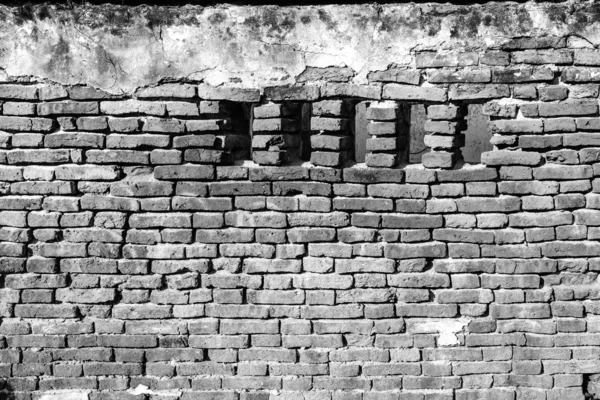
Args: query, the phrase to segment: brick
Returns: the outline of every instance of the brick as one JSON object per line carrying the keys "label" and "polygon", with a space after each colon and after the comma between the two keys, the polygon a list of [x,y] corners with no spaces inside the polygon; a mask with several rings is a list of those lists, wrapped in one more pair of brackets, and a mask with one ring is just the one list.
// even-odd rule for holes
{"label": "brick", "polygon": [[491,199],[489,198],[466,197],[457,200],[458,211],[461,212],[505,212],[518,211],[520,207],[520,201],[517,197],[505,196],[504,197]]}
{"label": "brick", "polygon": [[409,85],[404,85],[392,83],[388,84],[385,84],[383,88],[383,93],[382,97],[385,99],[412,101],[422,101],[445,102],[447,98],[447,93],[445,89],[430,87],[417,87]]}
{"label": "brick", "polygon": [[568,116],[591,115],[595,114],[598,109],[598,104],[595,102],[587,100],[569,100],[559,103],[542,103],[538,105],[538,109],[540,117]]}
{"label": "brick", "polygon": [[258,102],[260,98],[260,92],[256,89],[248,89],[233,87],[217,87],[204,84],[198,85],[198,95],[201,99],[214,100],[223,100],[243,102]]}
{"label": "brick", "polygon": [[500,288],[504,289],[527,288],[538,288],[540,283],[539,277],[534,275],[481,275],[481,283],[482,287],[496,289]]}
{"label": "brick", "polygon": [[422,257],[443,258],[446,254],[446,244],[439,242],[431,242],[424,244],[387,244],[384,248],[385,255],[387,258],[400,259]]}
{"label": "brick", "polygon": [[336,272],[341,274],[354,273],[372,273],[376,272],[387,273],[391,273],[395,271],[395,263],[391,260],[371,258],[356,258],[349,260],[336,260]]}
{"label": "brick", "polygon": [[427,168],[449,168],[453,167],[457,160],[456,153],[449,151],[431,151],[422,155],[422,160],[423,166]]}
{"label": "brick", "polygon": [[382,226],[388,228],[412,228],[410,229],[419,228],[417,229],[426,228],[440,228],[443,224],[443,220],[442,216],[410,214],[406,215],[398,214],[383,214]]}
{"label": "brick", "polygon": [[[509,89],[508,85],[500,84],[456,84],[450,86],[450,90],[448,96],[449,100],[476,100],[500,98],[509,96],[510,89]],[[492,82],[495,82],[495,70],[492,74]]]}
{"label": "brick", "polygon": [[330,97],[349,97],[354,98],[377,99],[381,99],[381,86],[377,85],[360,85],[348,83],[331,83],[327,82],[321,88],[321,96],[325,98]]}
{"label": "brick", "polygon": [[544,128],[543,121],[539,120],[499,120],[491,122],[491,128],[492,132],[497,133],[503,134],[524,133],[542,133]]}
{"label": "brick", "polygon": [[500,70],[496,70],[492,71],[492,82],[501,83],[518,83],[544,81],[551,81],[554,77],[553,71],[551,69],[544,67],[521,67],[517,68],[507,68]]}
{"label": "brick", "polygon": [[[396,315],[400,317],[417,317],[440,318],[449,318],[457,316],[458,309],[455,304],[402,304],[400,303],[396,305]],[[397,344],[390,343],[390,347],[396,347]],[[410,347],[410,345],[400,347]]]}
{"label": "brick", "polygon": [[44,103],[38,104],[37,109],[38,115],[43,116],[66,115],[74,115],[99,114],[99,106],[97,102],[50,102],[48,103]]}
{"label": "brick", "polygon": [[58,289],[56,292],[56,300],[67,303],[87,303],[91,304],[112,302],[115,298],[115,293],[114,289],[92,289],[88,290],[82,289]]}
{"label": "brick", "polygon": [[320,91],[318,86],[308,85],[303,86],[278,86],[266,87],[264,90],[264,94],[267,99],[274,101],[293,101],[304,100],[308,101],[315,100],[319,97]]}
{"label": "brick", "polygon": [[507,165],[531,165],[531,166],[539,164],[541,160],[541,157],[538,153],[519,151],[497,150],[482,153],[482,163],[492,166]]}
{"label": "brick", "polygon": [[385,170],[370,168],[347,168],[343,170],[344,182],[361,183],[398,183],[402,182],[403,176],[403,171],[399,170]]}
{"label": "brick", "polygon": [[88,131],[98,131],[100,132],[108,129],[108,123],[106,117],[82,117],[77,119],[76,123],[79,130]]}
{"label": "brick", "polygon": [[201,179],[199,180],[214,179],[214,167],[210,166],[192,165],[182,165],[180,166],[158,166],[154,168],[154,175],[156,179],[163,180],[175,179],[180,180],[194,180]]}
{"label": "brick", "polygon": [[540,257],[541,253],[540,248],[534,245],[527,246],[523,245],[481,245],[481,250],[482,256],[486,257],[509,258],[515,257],[526,258],[536,258]]}
{"label": "brick", "polygon": [[80,85],[76,85],[68,88],[68,93],[70,98],[76,100],[90,100],[113,99],[117,99],[122,96],[116,95],[112,95],[106,91],[89,86]]}
{"label": "brick", "polygon": [[65,180],[115,180],[119,178],[120,174],[118,168],[106,166],[95,166],[91,165],[81,166],[74,165],[68,166],[63,165],[55,169],[55,173],[56,179]]}
{"label": "brick", "polygon": [[136,149],[146,147],[167,147],[169,143],[169,137],[165,135],[150,134],[134,135],[129,135],[111,134],[106,137],[106,148]]}
{"label": "brick", "polygon": [[298,275],[293,278],[294,286],[301,289],[349,289],[352,285],[353,279],[351,276],[337,275],[324,275],[304,274],[302,275]]}
{"label": "brick", "polygon": [[547,257],[595,257],[600,250],[600,246],[598,246],[596,242],[591,241],[573,242],[556,241],[542,244],[542,254]]}
{"label": "brick", "polygon": [[166,107],[164,103],[156,102],[141,101],[131,99],[133,100],[113,101],[104,101],[100,102],[100,112],[103,114],[115,116],[121,116],[133,114],[140,114],[162,116],[166,114]]}
{"label": "brick", "polygon": [[136,91],[136,97],[142,99],[165,98],[171,98],[190,99],[195,97],[196,89],[194,86],[186,84],[165,84],[157,86],[143,88]]}
{"label": "brick", "polygon": [[515,400],[515,393],[513,390],[497,389],[477,389],[473,390],[464,389],[455,391],[457,400],[481,400],[485,399],[494,400]]}
{"label": "brick", "polygon": [[522,227],[537,226],[541,227],[571,224],[573,220],[573,216],[570,212],[562,211],[550,211],[552,212],[532,213],[526,213],[528,212],[513,214],[509,215],[509,226],[518,227]]}
{"label": "brick", "polygon": [[455,170],[437,171],[437,175],[438,181],[443,182],[459,182],[482,181],[494,180],[498,175],[495,169],[491,168],[484,168],[480,167],[472,168],[464,168]]}
{"label": "brick", "polygon": [[32,304],[28,305],[24,304],[17,304],[15,307],[15,316],[23,318],[73,318],[77,316],[77,307],[69,305],[54,305]]}
{"label": "brick", "polygon": [[79,132],[80,133],[54,133],[45,136],[44,141],[45,147],[54,148],[68,147],[85,148],[99,148],[103,147],[104,141],[104,135],[99,134]]}
{"label": "brick", "polygon": [[9,102],[3,103],[3,115],[21,115],[25,116],[30,115],[35,115],[36,109],[35,104],[29,103]]}
{"label": "brick", "polygon": [[388,284],[393,287],[412,288],[433,288],[448,287],[450,284],[450,280],[448,276],[443,274],[438,274],[398,273],[388,277]]}
{"label": "brick", "polygon": [[2,116],[0,119],[0,129],[7,131],[20,132],[49,132],[53,130],[55,126],[55,122],[51,119],[47,118],[34,118],[14,116]]}
{"label": "brick", "polygon": [[573,62],[573,55],[572,51],[559,49],[559,50],[550,49],[548,50],[526,50],[511,53],[514,63],[537,64],[569,64]]}
{"label": "brick", "polygon": [[447,70],[437,70],[428,74],[428,82],[433,83],[463,83],[461,82],[470,83],[483,83],[491,81],[491,73],[489,69],[474,68],[455,71],[451,69]]}
{"label": "brick", "polygon": [[171,316],[171,306],[165,305],[136,305],[118,304],[113,307],[112,314],[114,318],[133,320],[144,319],[163,318],[167,318]]}
{"label": "brick", "polygon": [[415,71],[410,69],[394,68],[388,68],[387,70],[381,71],[373,71],[369,73],[367,77],[369,81],[380,82],[388,82],[405,83],[414,85],[418,85],[420,79],[420,75],[419,71]]}

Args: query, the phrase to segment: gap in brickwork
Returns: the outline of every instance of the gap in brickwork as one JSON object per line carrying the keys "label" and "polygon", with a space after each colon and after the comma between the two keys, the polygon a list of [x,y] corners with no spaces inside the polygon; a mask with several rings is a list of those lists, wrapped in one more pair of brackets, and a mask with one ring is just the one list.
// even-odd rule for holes
{"label": "gap in brickwork", "polygon": [[422,156],[430,151],[429,147],[425,145],[424,140],[425,131],[424,128],[427,118],[425,105],[421,104],[411,104],[410,115],[409,137],[408,146],[408,164],[420,164]]}
{"label": "gap in brickwork", "polygon": [[300,161],[302,146],[302,136],[304,105],[299,102],[281,102],[275,103],[271,102],[263,104],[257,104],[252,107],[252,160],[256,163],[262,165],[287,165],[294,164]]}
{"label": "gap in brickwork", "polygon": [[368,121],[366,117],[367,108],[372,103],[369,101],[362,101],[357,104],[355,110],[355,121],[354,144],[354,161],[358,163],[364,163],[366,158],[367,150],[366,143],[370,136],[368,132]]}
{"label": "gap in brickwork", "polygon": [[412,104],[401,104],[401,110],[398,122],[397,134],[398,146],[398,154],[399,164],[404,164],[409,162],[409,156],[410,132],[410,128],[412,121]]}
{"label": "gap in brickwork", "polygon": [[335,167],[339,167],[344,165],[354,159],[355,150],[354,146],[355,140],[355,119],[356,105],[359,100],[352,98],[337,98],[323,100],[311,103],[311,117],[310,124],[311,134],[310,138],[311,152],[310,162],[316,166]]}
{"label": "gap in brickwork", "polygon": [[481,164],[481,154],[486,151],[490,151],[494,148],[491,143],[491,132],[489,128],[489,116],[484,115],[482,111],[484,105],[480,104],[470,104],[465,107],[467,114],[463,117],[467,128],[461,132],[465,137],[465,144],[461,148],[462,158],[466,163],[477,164]]}
{"label": "gap in brickwork", "polygon": [[234,127],[233,131],[237,133],[237,140],[232,145],[231,149],[233,161],[250,159],[251,155],[252,131],[252,123],[253,119],[252,112],[252,104],[246,103],[240,103],[236,104],[232,104],[232,108],[237,109],[232,119]]}
{"label": "gap in brickwork", "polygon": [[392,168],[406,163],[407,154],[408,132],[410,121],[410,105],[403,102],[391,101],[380,101],[369,104],[366,114],[368,139],[366,139],[366,150],[365,163],[368,167],[383,168]]}
{"label": "gap in brickwork", "polygon": [[600,374],[583,374],[583,387],[584,395],[586,400],[600,400]]}
{"label": "gap in brickwork", "polygon": [[312,150],[310,142],[310,137],[311,133],[310,129],[311,109],[311,104],[306,102],[301,104],[300,129],[300,153],[299,157],[301,161],[305,162],[310,161],[310,157]]}
{"label": "gap in brickwork", "polygon": [[[391,167],[413,162],[421,162],[420,156],[427,152],[428,148],[424,143],[424,132],[423,128],[426,118],[424,105],[390,101],[381,103],[350,98],[344,98],[310,102],[287,101],[253,105],[249,118],[252,160],[261,165],[291,165],[301,162],[316,160],[316,165],[337,166],[367,162],[368,166]],[[378,107],[382,105],[386,107],[393,104],[396,111],[392,120],[381,121],[369,119],[367,110],[372,106]],[[373,160],[393,156],[395,160],[382,165],[375,165]],[[372,152],[370,163],[367,155]],[[408,134],[412,129],[412,137]]]}

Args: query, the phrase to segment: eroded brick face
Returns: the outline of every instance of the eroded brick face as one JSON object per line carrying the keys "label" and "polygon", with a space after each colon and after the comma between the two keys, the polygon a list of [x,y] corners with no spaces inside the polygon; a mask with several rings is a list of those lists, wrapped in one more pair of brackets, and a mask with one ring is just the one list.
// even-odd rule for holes
{"label": "eroded brick face", "polygon": [[[406,65],[392,64],[386,70],[369,72],[361,83],[351,81],[357,72],[348,67],[306,68],[293,85],[253,87],[213,86],[190,79],[154,84],[119,96],[87,85],[69,85],[7,76],[0,88],[0,398],[30,400],[156,400],[160,399],[253,400],[581,400],[595,396],[600,366],[600,294],[597,283],[600,259],[600,124],[598,113],[599,52],[571,36],[510,37],[500,45],[472,50],[412,51]],[[481,153],[481,165],[463,162],[467,112],[473,103],[489,121],[492,150]],[[408,164],[412,109],[417,105],[425,110],[422,163]],[[354,163],[357,138],[364,137],[365,163]]]}

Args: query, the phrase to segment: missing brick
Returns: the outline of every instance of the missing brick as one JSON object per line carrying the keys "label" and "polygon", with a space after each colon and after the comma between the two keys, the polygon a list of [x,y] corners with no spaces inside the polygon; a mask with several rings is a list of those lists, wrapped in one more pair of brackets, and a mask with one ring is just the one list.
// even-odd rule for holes
{"label": "missing brick", "polygon": [[270,102],[254,106],[252,112],[252,160],[256,163],[262,165],[287,165],[295,163],[300,159],[301,149],[302,104],[295,102],[284,102],[274,103]]}
{"label": "missing brick", "polygon": [[586,400],[600,400],[600,374],[583,374],[583,387],[584,395]]}
{"label": "missing brick", "polygon": [[467,113],[464,118],[466,125],[466,129],[461,132],[465,137],[465,143],[461,150],[463,160],[467,163],[474,164],[481,164],[481,153],[494,149],[491,143],[492,132],[489,128],[489,116],[482,114],[483,104],[471,104],[466,107]]}
{"label": "missing brick", "polygon": [[420,164],[422,156],[430,151],[429,147],[425,145],[424,138],[425,132],[424,127],[427,117],[425,107],[423,104],[413,104],[410,108],[409,136],[407,160],[408,164]]}

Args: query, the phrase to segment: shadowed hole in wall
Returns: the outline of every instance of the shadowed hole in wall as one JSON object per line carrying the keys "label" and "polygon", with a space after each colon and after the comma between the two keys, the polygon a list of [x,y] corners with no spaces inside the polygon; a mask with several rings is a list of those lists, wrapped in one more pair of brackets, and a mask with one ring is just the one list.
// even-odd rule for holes
{"label": "shadowed hole in wall", "polygon": [[251,155],[245,159],[250,159],[261,165],[293,165],[310,160],[311,152],[310,137],[311,133],[310,128],[311,104],[303,102],[292,102],[267,103],[259,104],[246,104],[248,112],[244,114],[248,124],[248,136],[250,140],[246,152]]}
{"label": "shadowed hole in wall", "polygon": [[356,105],[355,111],[354,138],[355,136],[354,150],[355,154],[354,158],[357,163],[364,163],[367,151],[366,148],[366,143],[369,137],[368,128],[368,121],[366,118],[366,111],[370,103],[371,102],[361,102]]}
{"label": "shadowed hole in wall", "polygon": [[[256,105],[247,104],[239,105],[234,112],[237,116],[233,118],[232,125],[239,127],[233,131],[246,130],[249,135],[245,138],[237,136],[235,141],[230,144],[236,160],[251,159],[264,165],[295,164],[311,160],[311,154],[314,150],[311,145],[311,137],[315,132],[311,132],[312,104],[308,102],[284,102],[279,104],[261,105],[259,107],[279,107],[282,113],[278,120],[281,126],[277,125],[277,131],[253,130]],[[402,106],[398,123],[407,128],[398,125],[397,134],[399,139],[397,153],[400,164],[421,164],[422,156],[430,151],[424,140],[427,117],[426,108],[423,104],[398,104]],[[493,147],[490,141],[492,135],[488,127],[489,117],[482,113],[483,104],[471,104],[463,106],[464,120],[464,130],[460,133],[464,138],[464,145],[460,147],[462,161],[471,164],[481,164],[481,154],[486,151],[490,151]],[[347,138],[350,143],[348,150],[349,161],[364,163],[369,152],[367,142],[371,137],[368,128],[367,110],[372,101],[347,101],[353,109],[348,129],[352,132]],[[273,156],[275,152],[283,152],[285,159],[266,161],[263,156]],[[294,126],[288,130],[281,124],[286,121]],[[402,135],[402,131],[408,129],[408,137]]]}
{"label": "shadowed hole in wall", "polygon": [[190,137],[195,136],[195,143],[198,148],[189,149],[186,153],[186,160],[203,163],[216,161],[228,163],[238,160],[249,159],[250,155],[249,151],[250,139],[248,135],[251,112],[251,108],[248,104],[224,101],[206,101],[201,105],[204,119],[198,122],[198,132],[190,130],[191,133],[205,132],[209,131],[210,135],[190,135]]}
{"label": "shadowed hole in wall", "polygon": [[424,140],[425,131],[424,126],[427,119],[425,107],[423,104],[415,104],[411,106],[409,136],[408,163],[413,164],[420,164],[422,155],[430,151],[430,149],[425,145]]}
{"label": "shadowed hole in wall", "polygon": [[[466,163],[475,164],[481,163],[481,154],[486,151],[490,151],[493,147],[490,141],[492,135],[488,125],[489,117],[482,113],[483,104],[471,104],[464,107],[466,113],[464,117],[466,129],[461,132],[465,137],[465,144],[461,148],[462,158]],[[430,151],[429,147],[424,143],[424,137],[426,133],[424,128],[427,118],[425,104],[411,104],[409,113],[406,117],[409,127],[408,149],[401,149],[404,153],[401,159],[410,164],[420,164],[422,156]],[[365,162],[366,151],[366,142],[369,137],[367,130],[368,122],[365,117],[366,110],[370,102],[361,102],[356,105],[355,132],[355,162],[360,163]]]}
{"label": "shadowed hole in wall", "polygon": [[309,161],[312,149],[310,142],[310,137],[311,133],[310,129],[311,107],[310,103],[304,103],[301,105],[300,130],[301,141],[300,146],[300,161]]}
{"label": "shadowed hole in wall", "polygon": [[[368,166],[373,166],[372,161],[367,160],[369,153],[376,152],[376,157],[383,155],[385,156],[396,155],[396,160],[393,165],[402,164],[407,160],[408,143],[407,130],[410,125],[411,111],[410,105],[400,103],[396,103],[397,113],[395,119],[386,121],[369,120],[368,113],[369,106],[379,107],[370,101],[362,101],[355,104],[355,115],[353,120],[354,154],[353,160],[358,163],[367,163]],[[387,132],[369,132],[369,125],[375,121],[378,124],[386,123],[385,124],[391,123],[395,124],[395,138]]]}
{"label": "shadowed hole in wall", "polygon": [[466,129],[462,132],[465,136],[465,144],[461,149],[463,159],[466,163],[475,164],[481,163],[481,153],[494,149],[491,143],[492,134],[488,124],[490,118],[482,113],[483,104],[471,104],[466,107],[467,111],[467,115],[465,115]]}
{"label": "shadowed hole in wall", "polygon": [[584,374],[583,377],[583,389],[586,400],[596,400],[600,399],[600,374]]}

